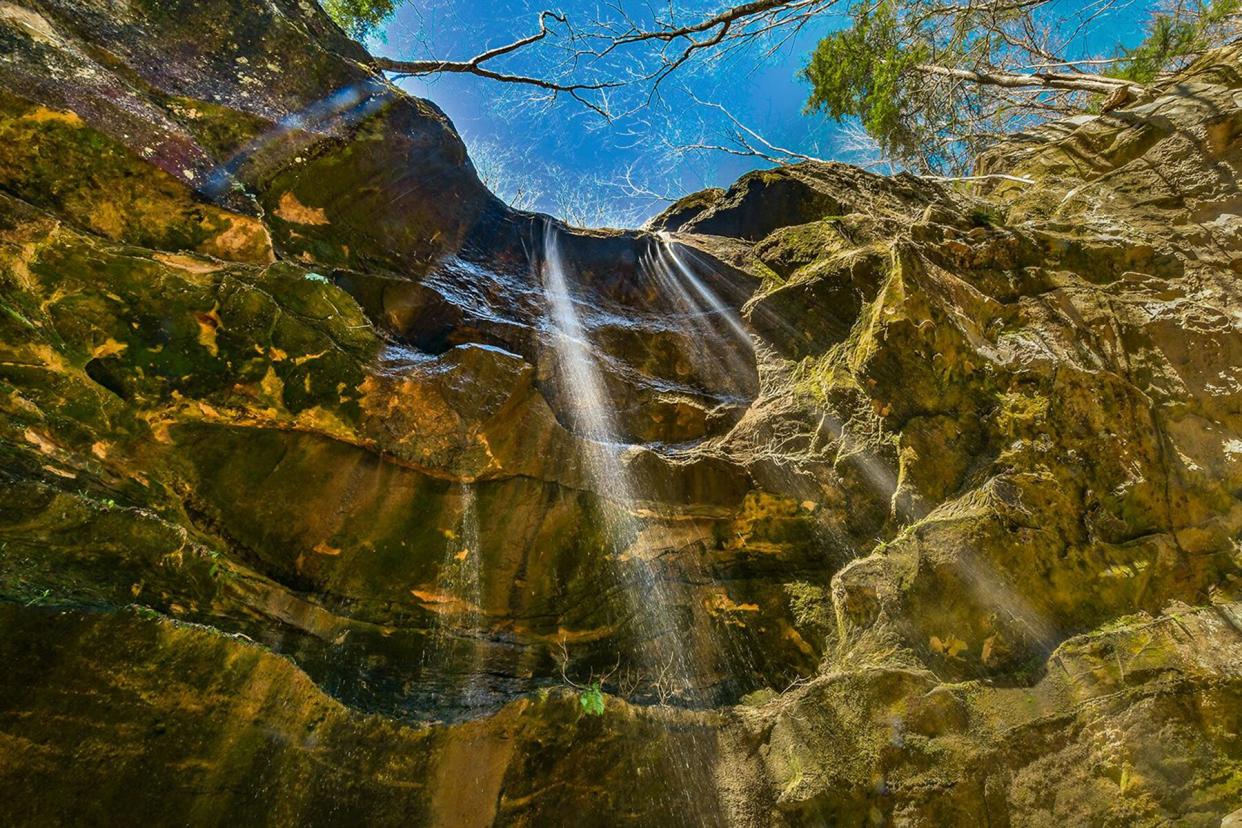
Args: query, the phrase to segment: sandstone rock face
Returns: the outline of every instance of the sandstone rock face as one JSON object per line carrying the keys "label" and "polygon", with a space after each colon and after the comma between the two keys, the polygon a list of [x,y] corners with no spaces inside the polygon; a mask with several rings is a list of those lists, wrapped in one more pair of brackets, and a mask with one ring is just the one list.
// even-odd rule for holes
{"label": "sandstone rock face", "polygon": [[642,231],[580,231],[505,207],[482,187],[451,124],[434,106],[396,91],[310,1],[0,2],[0,655],[0,782],[8,824],[534,825],[1215,825],[1242,805],[1242,202],[1242,46],[1223,47],[1132,108],[1014,136],[980,165],[1015,177],[972,190],[823,163],[748,175],[731,189],[689,196]]}

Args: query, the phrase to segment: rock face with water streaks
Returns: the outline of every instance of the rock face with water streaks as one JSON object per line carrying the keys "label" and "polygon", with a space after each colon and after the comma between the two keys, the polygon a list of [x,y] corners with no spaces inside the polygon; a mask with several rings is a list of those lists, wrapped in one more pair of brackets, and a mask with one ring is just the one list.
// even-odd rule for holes
{"label": "rock face with water streaks", "polygon": [[[748,175],[728,190],[693,195],[638,232],[583,232],[506,208],[481,185],[452,126],[434,106],[392,89],[310,1],[0,2],[0,645],[0,785],[11,824],[827,825],[1215,824],[1242,805],[1242,273],[1242,46],[1222,47],[1131,108],[1017,135],[980,162],[983,172],[1009,174],[970,191],[826,163]],[[583,402],[593,383],[606,412]]]}

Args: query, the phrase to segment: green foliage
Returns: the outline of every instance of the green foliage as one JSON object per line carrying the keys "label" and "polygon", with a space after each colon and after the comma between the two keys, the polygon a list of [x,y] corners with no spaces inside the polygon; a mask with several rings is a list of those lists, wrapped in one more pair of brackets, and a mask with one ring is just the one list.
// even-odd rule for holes
{"label": "green foliage", "polygon": [[1196,54],[1212,44],[1218,28],[1242,11],[1242,0],[1207,0],[1190,7],[1179,4],[1174,12],[1155,15],[1149,24],[1146,37],[1137,47],[1123,51],[1124,60],[1106,71],[1107,75],[1144,84],[1154,81],[1160,73],[1167,70],[1181,58]]}
{"label": "green foliage", "polygon": [[580,695],[579,700],[582,709],[586,714],[596,716],[602,716],[605,710],[605,703],[601,685],[598,681],[587,687]]}
{"label": "green foliage", "polygon": [[161,619],[163,616],[160,612],[148,606],[135,604],[131,605],[133,610],[138,617],[144,620],[152,621]]}
{"label": "green foliage", "polygon": [[876,138],[886,152],[902,157],[917,150],[920,142],[912,129],[911,110],[916,107],[917,89],[911,85],[911,69],[928,58],[923,44],[901,42],[898,23],[899,0],[882,0],[876,5],[863,4],[851,8],[852,26],[825,37],[818,45],[803,73],[813,88],[806,105],[807,112],[821,111],[836,119],[848,116],[857,116],[869,134]]}
{"label": "green foliage", "polygon": [[[1090,110],[1102,101],[1100,82],[1090,76],[1090,61],[1077,63],[1050,55],[1034,33],[1049,28],[1071,29],[1084,23],[1085,10],[1066,13],[1048,0],[1002,7],[959,0],[950,3],[928,0],[851,0],[848,25],[821,40],[803,73],[812,88],[806,106],[807,112],[822,112],[835,119],[857,118],[885,158],[925,171],[968,174],[980,152],[1000,136],[1055,116]],[[1242,0],[1192,0],[1171,12],[1154,15],[1143,43],[1123,53],[1120,61],[1099,63],[1099,75],[1145,84],[1235,32]]]}
{"label": "green foliage", "polygon": [[234,576],[233,572],[223,562],[222,557],[218,551],[212,550],[208,556],[211,562],[209,568],[208,573],[211,578],[215,580],[231,580]]}
{"label": "green foliage", "polygon": [[44,589],[42,592],[35,595],[25,602],[25,605],[29,607],[47,604],[52,593],[50,589]]}
{"label": "green foliage", "polygon": [[865,0],[849,6],[850,25],[825,37],[818,45],[803,73],[812,88],[805,110],[822,112],[837,120],[856,117],[886,158],[928,171],[952,171],[967,168],[978,148],[962,137],[989,117],[979,105],[980,90],[961,83],[950,84],[928,77],[927,64],[949,69],[985,66],[1003,50],[989,28],[970,4],[941,6],[920,0]]}
{"label": "green foliage", "polygon": [[990,227],[1000,223],[1003,219],[998,210],[992,207],[977,207],[972,209],[969,216],[972,226],[977,227]]}
{"label": "green foliage", "polygon": [[397,0],[322,0],[323,7],[338,25],[353,37],[360,39],[375,31],[382,22],[393,13]]}

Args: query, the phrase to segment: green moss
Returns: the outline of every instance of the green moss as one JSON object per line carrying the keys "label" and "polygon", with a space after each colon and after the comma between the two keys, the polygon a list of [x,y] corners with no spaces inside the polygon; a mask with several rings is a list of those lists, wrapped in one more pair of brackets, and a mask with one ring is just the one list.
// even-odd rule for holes
{"label": "green moss", "polygon": [[8,93],[0,91],[0,187],[33,205],[60,213],[80,227],[110,239],[166,250],[195,250],[226,259],[267,262],[272,256],[265,231],[255,219],[230,213],[196,199],[187,186],[133,154],[128,148],[86,125],[75,114],[38,107]]}
{"label": "green moss", "polygon": [[199,99],[175,96],[164,99],[164,105],[195,137],[216,159],[223,162],[229,159],[249,142],[272,128],[273,124],[266,120],[229,107]]}
{"label": "green moss", "polygon": [[823,220],[782,228],[769,235],[755,247],[756,256],[783,280],[794,278],[800,271],[849,249],[853,246],[842,234],[838,226],[846,217],[830,216]]}
{"label": "green moss", "polygon": [[1050,399],[1033,392],[1007,392],[999,395],[1000,406],[995,416],[998,428],[1009,438],[1025,433],[1045,420],[1049,411]]}
{"label": "green moss", "polygon": [[826,403],[834,394],[862,391],[857,378],[844,363],[846,346],[836,346],[824,356],[818,358],[808,357],[799,362],[792,373],[790,389],[795,395],[812,400],[821,405]]}
{"label": "green moss", "polygon": [[832,604],[828,588],[803,581],[796,581],[783,584],[795,622],[799,625],[825,633],[835,625]]}
{"label": "green moss", "polygon": [[772,701],[778,698],[780,694],[775,690],[771,688],[762,688],[745,695],[740,699],[740,704],[747,707],[760,708]]}

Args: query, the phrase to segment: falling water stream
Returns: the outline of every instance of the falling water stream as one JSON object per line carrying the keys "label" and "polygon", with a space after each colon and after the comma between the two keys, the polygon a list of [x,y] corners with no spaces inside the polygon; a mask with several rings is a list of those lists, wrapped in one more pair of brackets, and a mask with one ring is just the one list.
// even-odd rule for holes
{"label": "falling water stream", "polygon": [[[751,340],[737,313],[704,283],[687,260],[686,255],[667,233],[656,234],[660,242],[652,269],[662,285],[672,290],[687,310],[710,314],[722,320],[736,339],[749,347]],[[718,338],[720,334],[714,328],[709,331],[710,336]],[[689,284],[690,292],[684,286]]]}
{"label": "falling water stream", "polygon": [[[671,317],[683,319],[692,328],[699,347],[696,355],[698,371],[712,377],[715,392],[748,403],[757,389],[749,386],[751,381],[756,382],[752,340],[737,311],[723,300],[696,271],[705,264],[666,233],[657,233],[658,244],[644,262],[644,270],[673,302]],[[733,628],[726,624],[717,626],[712,641],[718,661],[729,664],[736,670],[754,669],[753,657]],[[712,580],[710,574],[697,569],[691,574],[704,580]]]}
{"label": "falling water stream", "polygon": [[[591,443],[590,451],[583,459],[586,471],[604,501],[604,528],[612,546],[610,557],[637,637],[647,648],[640,658],[643,672],[686,690],[686,699],[696,695],[695,680],[709,673],[705,667],[719,656],[720,644],[712,634],[694,634],[711,628],[706,619],[698,619],[689,631],[678,626],[677,607],[697,608],[684,578],[666,578],[658,569],[657,555],[676,546],[649,513],[639,509],[645,481],[635,477],[625,463],[625,451],[633,450],[621,440],[611,401],[570,283],[573,275],[561,248],[560,232],[549,222],[544,229],[541,277],[547,305],[550,337],[563,384],[563,395],[574,430]],[[713,341],[722,338],[719,320],[749,348],[750,339],[735,313],[706,286],[672,244],[660,238],[656,253],[644,266],[664,291],[683,306],[677,316],[690,320],[695,341],[703,346],[698,359],[717,359]],[[717,796],[710,745],[698,745],[667,757],[667,765],[678,777],[688,821],[692,824],[714,824],[719,814],[706,804]],[[737,367],[725,365],[726,376]],[[735,354],[736,344],[725,352]]]}
{"label": "falling water stream", "polygon": [[629,608],[638,636],[657,645],[644,668],[656,673],[673,671],[672,681],[683,687],[691,686],[693,655],[676,634],[667,587],[646,556],[642,541],[649,538],[635,514],[637,500],[634,482],[624,461],[625,446],[620,440],[612,405],[568,284],[568,269],[560,245],[559,231],[549,223],[545,227],[542,279],[548,307],[553,348],[565,385],[570,417],[575,431],[593,444],[584,461],[587,473],[604,499],[606,534],[613,546],[611,558],[617,559],[626,553],[617,573],[631,604]]}
{"label": "falling water stream", "polygon": [[463,482],[458,487],[460,511],[455,527],[445,529],[445,557],[440,568],[434,592],[425,598],[437,608],[436,622],[423,657],[424,666],[429,675],[436,677],[461,704],[468,708],[483,705],[487,691],[480,685],[478,636],[483,632],[485,617],[482,609],[481,560],[479,520],[476,491],[472,484]]}

